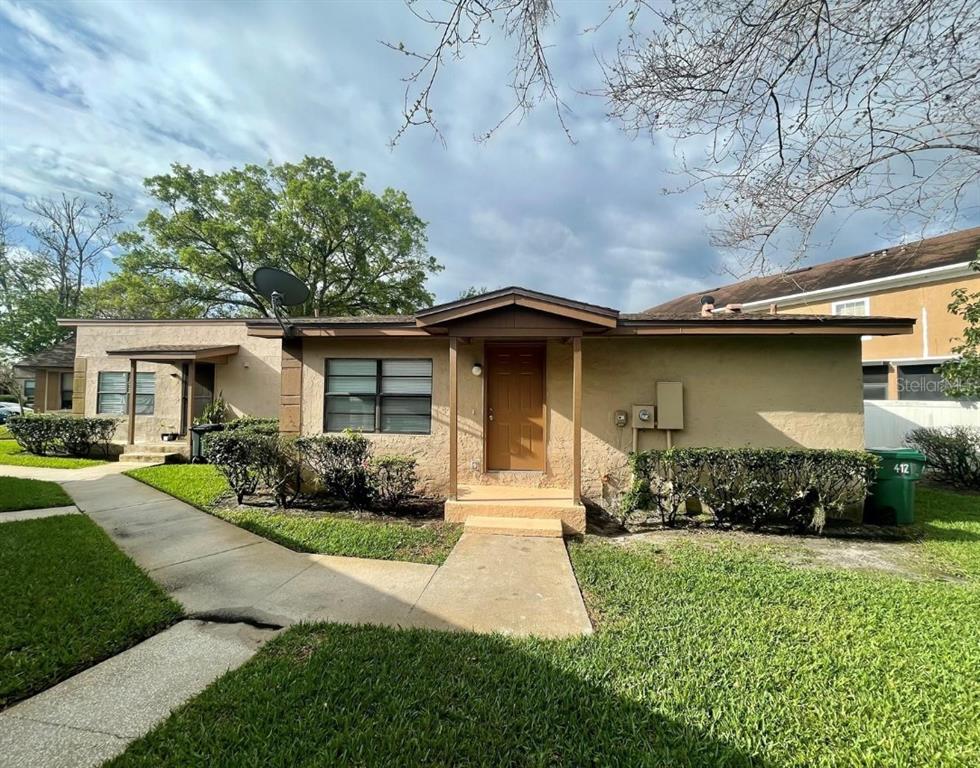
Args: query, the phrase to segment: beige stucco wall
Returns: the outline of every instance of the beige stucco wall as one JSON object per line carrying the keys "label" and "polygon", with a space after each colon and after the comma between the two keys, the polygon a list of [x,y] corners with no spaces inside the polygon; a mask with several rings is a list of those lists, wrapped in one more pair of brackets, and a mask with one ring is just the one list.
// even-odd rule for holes
{"label": "beige stucco wall", "polygon": [[[77,330],[76,356],[86,358],[85,414],[95,416],[98,375],[101,371],[129,371],[129,362],[126,358],[108,357],[108,350],[176,344],[210,346],[240,345],[238,354],[230,357],[228,363],[215,365],[215,394],[224,397],[233,416],[247,415],[268,418],[278,417],[281,355],[280,340],[248,336],[243,321],[201,323],[119,324],[80,326]],[[137,372],[155,372],[155,407],[153,415],[136,415],[136,442],[159,442],[161,432],[178,431],[181,423],[182,381],[180,365],[139,362]],[[117,442],[126,440],[126,422],[124,416],[115,435]]]}
{"label": "beige stucco wall", "polygon": [[[861,448],[864,440],[859,340],[855,337],[728,337],[589,339],[583,340],[583,493],[596,501],[612,494],[625,477],[626,454],[632,449],[632,429],[614,427],[615,410],[629,410],[633,403],[653,403],[656,381],[681,381],[684,385],[686,429],[673,434],[675,446],[783,446]],[[449,397],[448,340],[424,339],[363,340],[327,339],[305,341],[303,375],[303,434],[318,434],[323,428],[324,357],[431,357],[433,361],[433,413],[431,435],[368,435],[378,451],[415,456],[428,493],[444,493],[448,484],[448,407]],[[482,474],[483,444],[484,379],[471,374],[473,362],[484,362],[481,342],[459,345],[459,469],[461,482],[500,482],[567,487],[571,485],[572,347],[556,340],[548,343],[546,379],[548,464],[545,473]],[[663,432],[641,432],[639,448],[664,446]]]}
{"label": "beige stucco wall", "polygon": [[863,298],[869,298],[869,314],[880,316],[899,316],[915,318],[916,322],[913,334],[907,335],[873,337],[862,343],[863,359],[871,361],[949,356],[956,339],[962,336],[964,325],[961,318],[949,312],[947,307],[952,299],[952,291],[961,287],[971,291],[980,291],[980,274],[963,278],[894,289],[857,293],[830,301],[778,307],[781,313],[804,314],[832,314],[832,303]]}

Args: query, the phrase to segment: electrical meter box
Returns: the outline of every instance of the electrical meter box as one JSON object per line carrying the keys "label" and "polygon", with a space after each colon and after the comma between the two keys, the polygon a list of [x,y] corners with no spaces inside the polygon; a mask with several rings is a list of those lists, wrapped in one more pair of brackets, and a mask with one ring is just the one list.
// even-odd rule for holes
{"label": "electrical meter box", "polygon": [[683,405],[683,388],[681,382],[660,381],[656,383],[656,428],[663,430],[680,430],[684,428]]}
{"label": "electrical meter box", "polygon": [[655,426],[655,409],[653,405],[632,405],[632,428],[637,429],[653,429]]}

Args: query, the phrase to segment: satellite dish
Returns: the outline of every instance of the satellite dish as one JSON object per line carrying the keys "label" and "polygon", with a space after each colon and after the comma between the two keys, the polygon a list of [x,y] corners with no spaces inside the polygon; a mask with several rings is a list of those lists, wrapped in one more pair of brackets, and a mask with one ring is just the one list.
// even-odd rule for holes
{"label": "satellite dish", "polygon": [[700,306],[712,305],[716,304],[715,303],[715,298],[710,295],[703,295],[700,299]]}
{"label": "satellite dish", "polygon": [[279,301],[283,306],[292,306],[302,304],[309,298],[310,290],[305,284],[292,274],[273,267],[260,267],[253,273],[253,283],[260,293],[271,302]]}
{"label": "satellite dish", "polygon": [[284,307],[302,304],[310,297],[310,290],[302,281],[292,274],[273,267],[259,267],[253,274],[253,283],[258,291],[271,303],[275,316],[287,336],[292,335],[293,326],[284,321]]}

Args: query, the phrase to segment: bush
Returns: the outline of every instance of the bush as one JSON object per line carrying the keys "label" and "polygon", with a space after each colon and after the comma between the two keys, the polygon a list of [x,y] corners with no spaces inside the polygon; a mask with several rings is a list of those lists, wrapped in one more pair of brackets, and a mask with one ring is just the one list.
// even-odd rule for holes
{"label": "bush", "polygon": [[100,445],[108,455],[109,445],[117,427],[117,420],[103,417],[85,417],[49,414],[11,416],[8,425],[11,433],[23,450],[36,455],[44,455],[50,452],[59,453],[66,453],[73,456],[85,456],[89,454],[93,445]]}
{"label": "bush", "polygon": [[865,451],[785,449],[740,449],[675,448],[632,454],[633,485],[620,507],[624,522],[634,520],[637,512],[655,512],[663,524],[673,525],[680,510],[689,499],[697,499],[710,513],[716,525],[748,525],[756,529],[767,524],[788,524],[798,529],[822,530],[827,518],[841,514],[848,505],[862,502],[875,475],[878,459]]}
{"label": "bush", "polygon": [[262,487],[271,493],[279,507],[286,507],[294,501],[301,491],[301,478],[299,457],[293,440],[275,434],[271,435],[242,430],[228,430],[209,434],[204,448],[205,456],[209,462],[218,468],[227,479],[239,503]]}
{"label": "bush", "polygon": [[303,462],[314,475],[321,488],[329,495],[346,501],[356,507],[366,507],[371,501],[371,491],[369,465],[370,445],[362,434],[346,429],[341,435],[319,435],[297,439],[296,445]]}
{"label": "bush", "polygon": [[246,496],[255,493],[260,479],[257,465],[254,459],[254,436],[241,432],[230,431],[210,433],[203,447],[205,458],[219,469],[228,481],[231,488],[236,495],[237,500],[240,505]]}
{"label": "bush", "polygon": [[908,444],[920,450],[927,457],[927,471],[935,478],[955,486],[976,489],[980,489],[980,430],[964,426],[950,427],[917,428],[908,433],[906,440]]}
{"label": "bush", "polygon": [[415,458],[401,456],[379,456],[370,460],[369,469],[372,503],[385,508],[397,508],[413,495],[418,482]]}
{"label": "bush", "polygon": [[228,422],[225,426],[226,430],[246,431],[258,434],[275,435],[279,434],[279,424],[278,419],[270,418],[258,418],[245,416]]}

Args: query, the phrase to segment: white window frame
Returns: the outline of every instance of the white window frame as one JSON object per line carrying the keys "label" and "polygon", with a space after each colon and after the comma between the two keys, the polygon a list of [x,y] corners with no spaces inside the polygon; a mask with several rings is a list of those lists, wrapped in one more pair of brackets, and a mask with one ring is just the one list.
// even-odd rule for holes
{"label": "white window frame", "polygon": [[844,299],[837,301],[831,303],[831,314],[837,316],[861,316],[863,315],[841,315],[839,311],[840,306],[861,303],[864,308],[864,316],[870,316],[870,301],[869,297],[863,297],[859,298],[854,298]]}

